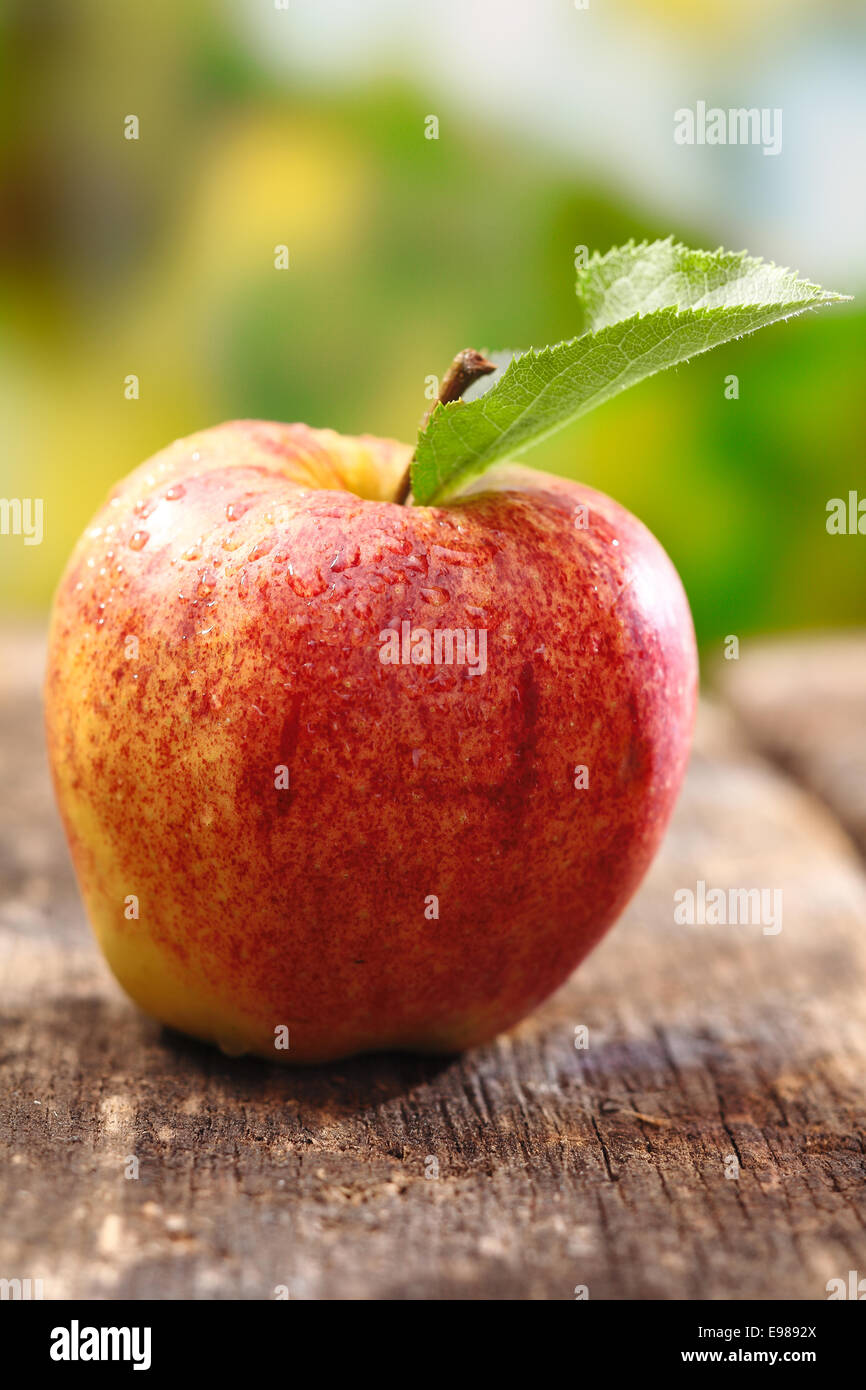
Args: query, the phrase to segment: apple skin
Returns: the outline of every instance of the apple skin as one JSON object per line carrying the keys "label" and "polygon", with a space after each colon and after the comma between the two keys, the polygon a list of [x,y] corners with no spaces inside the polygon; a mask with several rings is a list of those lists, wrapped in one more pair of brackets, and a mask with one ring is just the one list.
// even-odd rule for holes
{"label": "apple skin", "polygon": [[[616,502],[574,482],[509,465],[491,470],[444,507],[399,506],[391,502],[411,449],[394,441],[346,437],[301,426],[239,420],[175,442],[120,483],[79,542],[55,596],[46,679],[47,734],[55,786],[83,897],[110,967],[133,1000],[163,1023],[238,1053],[247,1050],[276,1061],[321,1062],[375,1049],[451,1052],[486,1041],[518,1021],[562,983],[617,918],[641,881],[667,825],[687,762],[696,701],[697,657],[689,606],[673,565],[648,530]],[[487,671],[471,676],[467,665],[382,665],[379,633],[405,619],[414,627],[487,629]],[[289,1050],[274,1048],[281,1025],[289,1028]],[[588,788],[575,788],[576,766],[588,768]],[[276,789],[278,767],[289,768],[289,789]]]}

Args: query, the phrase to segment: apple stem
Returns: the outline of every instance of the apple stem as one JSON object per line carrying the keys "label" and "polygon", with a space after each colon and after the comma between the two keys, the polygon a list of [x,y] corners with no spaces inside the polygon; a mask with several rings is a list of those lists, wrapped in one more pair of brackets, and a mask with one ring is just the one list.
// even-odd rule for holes
{"label": "apple stem", "polygon": [[[496,364],[489,361],[479,351],[472,349],[465,349],[456,355],[441,382],[436,401],[423,418],[421,428],[425,427],[436,405],[443,405],[459,400],[463,394],[474,381],[497,370]],[[405,505],[409,497],[411,488],[411,459],[393,500],[400,505]]]}

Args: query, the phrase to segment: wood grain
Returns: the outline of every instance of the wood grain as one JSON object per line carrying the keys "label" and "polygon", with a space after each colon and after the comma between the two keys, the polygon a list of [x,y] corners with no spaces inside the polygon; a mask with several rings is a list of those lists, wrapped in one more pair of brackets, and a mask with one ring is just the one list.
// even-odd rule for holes
{"label": "wood grain", "polygon": [[[744,667],[724,680],[725,697],[740,714],[705,703],[686,787],[662,854],[621,923],[569,983],[529,1021],[485,1050],[442,1061],[382,1056],[297,1073],[227,1057],[166,1033],[135,1010],[112,981],[84,921],[49,789],[37,702],[42,640],[30,631],[5,632],[0,643],[0,749],[5,793],[0,818],[0,1208],[0,1277],[43,1278],[46,1298],[268,1299],[283,1285],[294,1299],[571,1299],[580,1284],[596,1298],[825,1298],[826,1280],[866,1269],[866,874],[842,821],[859,835],[856,803],[840,791],[832,768],[849,766],[826,726],[807,759],[785,763],[821,800],[759,755],[750,743],[796,723],[791,682],[766,676],[792,660],[789,648],[776,647],[755,676]],[[709,886],[782,888],[784,928],[774,936],[755,926],[687,926],[674,923],[673,893],[701,879]],[[850,757],[866,756],[866,700],[849,673],[837,671],[839,697],[850,690],[843,738]],[[579,1026],[588,1028],[589,1047],[574,1048]],[[866,639],[855,654],[866,668]]]}
{"label": "wood grain", "polygon": [[739,660],[723,665],[720,682],[722,690],[754,740],[767,755],[829,804],[866,854],[866,646],[857,632],[766,643],[753,649],[747,644]]}

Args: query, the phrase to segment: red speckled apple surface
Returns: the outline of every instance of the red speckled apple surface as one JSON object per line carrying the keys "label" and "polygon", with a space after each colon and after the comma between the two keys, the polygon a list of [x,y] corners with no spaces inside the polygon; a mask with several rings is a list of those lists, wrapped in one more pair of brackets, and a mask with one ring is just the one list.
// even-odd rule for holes
{"label": "red speckled apple surface", "polygon": [[[691,614],[675,569],[647,528],[611,499],[573,482],[510,466],[495,468],[445,507],[410,507],[389,502],[411,450],[393,442],[256,422],[234,422],[176,442],[122,482],[81,539],[60,585],[54,612],[46,687],[49,746],[56,789],[87,909],[110,965],[133,998],[163,1022],[234,1050],[305,1063],[383,1047],[442,1052],[479,1043],[519,1020],[562,982],[616,919],[642,879],[664,831],[683,776],[694,718],[697,666]],[[405,638],[420,631],[451,634],[451,661],[413,660]],[[467,660],[458,661],[457,631],[467,635]],[[400,656],[384,661],[390,631]]]}

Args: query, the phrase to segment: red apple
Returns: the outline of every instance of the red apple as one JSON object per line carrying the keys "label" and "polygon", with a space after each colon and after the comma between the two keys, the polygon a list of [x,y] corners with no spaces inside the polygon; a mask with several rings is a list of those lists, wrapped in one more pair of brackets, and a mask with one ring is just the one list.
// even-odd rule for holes
{"label": "red apple", "polygon": [[411,449],[395,442],[246,420],[227,424],[172,444],[119,485],[80,542],[61,582],[53,615],[46,691],[49,746],[56,788],[83,894],[108,963],[134,1000],[163,1022],[229,1049],[308,1063],[380,1048],[443,1052],[483,1042],[519,1020],[562,983],[621,913],[657,850],[684,773],[696,703],[696,651],[688,604],[674,568],[653,536],[620,505],[590,488],[527,469],[496,467],[443,507],[393,503]]}

